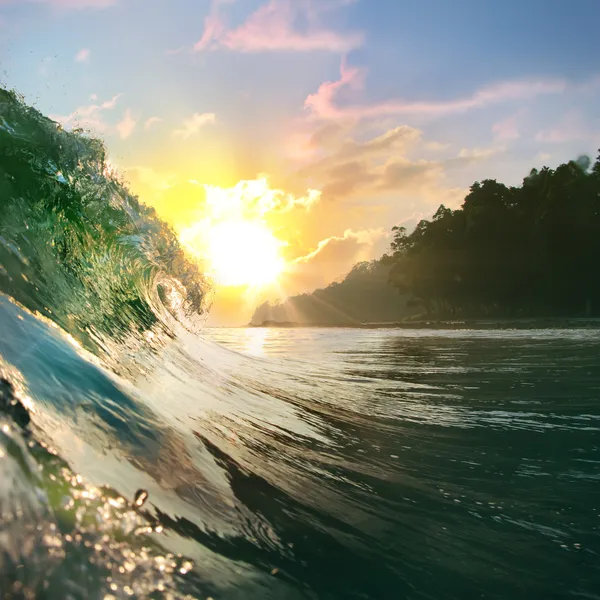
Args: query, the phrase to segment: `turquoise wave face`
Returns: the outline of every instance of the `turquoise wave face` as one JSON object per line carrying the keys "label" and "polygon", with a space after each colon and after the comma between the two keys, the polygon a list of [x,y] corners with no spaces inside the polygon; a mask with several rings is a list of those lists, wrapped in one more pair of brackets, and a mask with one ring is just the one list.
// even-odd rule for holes
{"label": "turquoise wave face", "polygon": [[201,314],[204,309],[207,285],[196,266],[187,261],[172,230],[159,220],[154,210],[140,203],[108,168],[104,144],[79,132],[70,133],[25,104],[13,93],[0,89],[0,290],[30,309],[48,317],[91,350],[100,351],[106,338],[117,339],[139,334],[155,326],[165,327],[165,305],[176,292],[179,317]]}

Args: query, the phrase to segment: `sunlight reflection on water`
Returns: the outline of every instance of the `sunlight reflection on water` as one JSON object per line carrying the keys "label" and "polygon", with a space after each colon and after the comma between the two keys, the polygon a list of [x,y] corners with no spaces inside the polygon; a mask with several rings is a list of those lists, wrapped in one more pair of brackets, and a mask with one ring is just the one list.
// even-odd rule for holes
{"label": "sunlight reflection on water", "polygon": [[[20,318],[18,308],[6,306],[0,314],[2,356],[17,368],[36,407],[35,421],[74,470],[96,485],[107,484],[130,499],[140,487],[150,494],[144,507],[160,524],[159,544],[194,561],[194,572],[204,583],[193,589],[193,596],[241,599],[368,598],[387,600],[391,588],[398,598],[438,599],[442,585],[450,597],[520,598],[589,595],[593,587],[577,574],[599,574],[592,562],[600,550],[594,532],[598,515],[593,494],[600,476],[598,455],[600,367],[600,338],[595,331],[481,332],[333,329],[206,329],[202,338],[184,331],[146,360],[144,371],[125,381],[100,370],[32,317]],[[19,341],[35,330],[38,343],[24,356]]]}

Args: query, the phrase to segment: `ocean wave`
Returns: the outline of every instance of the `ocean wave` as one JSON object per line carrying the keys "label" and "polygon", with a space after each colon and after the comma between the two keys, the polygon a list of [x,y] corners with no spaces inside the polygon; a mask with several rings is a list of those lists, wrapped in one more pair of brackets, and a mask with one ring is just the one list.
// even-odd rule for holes
{"label": "ocean wave", "polygon": [[110,339],[139,338],[142,333],[155,327],[168,331],[167,314],[183,322],[205,312],[209,283],[196,266],[186,258],[173,231],[157,217],[154,210],[140,203],[108,165],[103,143],[80,132],[69,132],[24,103],[15,93],[0,88],[0,290],[28,308],[52,320],[86,347],[97,353]]}

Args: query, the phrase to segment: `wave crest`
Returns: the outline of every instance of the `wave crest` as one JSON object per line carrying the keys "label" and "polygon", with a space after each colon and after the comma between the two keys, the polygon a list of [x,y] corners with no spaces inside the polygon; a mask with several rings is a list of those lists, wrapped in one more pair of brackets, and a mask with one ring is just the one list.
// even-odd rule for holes
{"label": "wave crest", "polygon": [[183,311],[166,307],[174,318],[202,314],[206,307],[207,281],[196,265],[187,260],[174,232],[158,218],[154,210],[140,203],[111,170],[102,141],[88,137],[81,131],[70,133],[23,102],[15,93],[0,89],[0,290],[30,309],[52,320],[91,350],[98,351],[98,339],[123,339],[155,327],[168,327],[157,300],[159,288],[169,281],[169,289],[177,289]]}

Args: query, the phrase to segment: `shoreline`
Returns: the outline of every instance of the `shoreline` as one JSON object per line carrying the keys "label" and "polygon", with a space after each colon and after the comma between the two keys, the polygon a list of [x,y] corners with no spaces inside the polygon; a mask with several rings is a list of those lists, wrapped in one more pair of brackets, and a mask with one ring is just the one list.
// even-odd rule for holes
{"label": "shoreline", "polygon": [[287,329],[313,328],[326,329],[420,329],[457,330],[473,329],[477,330],[510,329],[600,329],[600,318],[575,318],[533,318],[511,319],[493,319],[427,320],[373,323],[323,324],[303,324],[287,322],[280,322],[266,321],[260,324],[247,324],[247,328]]}

